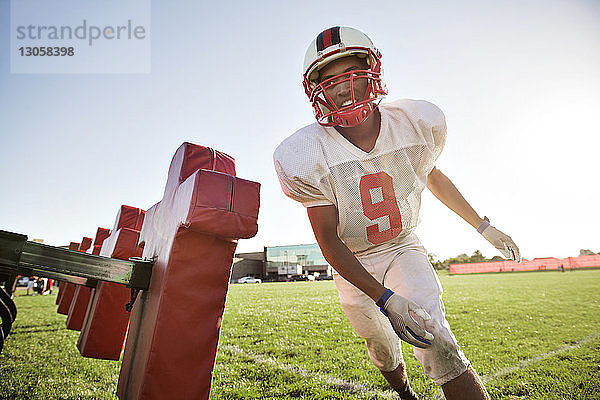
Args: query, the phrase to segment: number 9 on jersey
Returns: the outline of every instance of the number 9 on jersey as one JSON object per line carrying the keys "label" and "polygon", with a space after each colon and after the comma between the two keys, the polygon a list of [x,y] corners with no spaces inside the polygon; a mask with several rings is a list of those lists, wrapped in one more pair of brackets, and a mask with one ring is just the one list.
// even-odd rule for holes
{"label": "number 9 on jersey", "polygon": [[367,238],[370,243],[375,244],[380,244],[390,240],[398,236],[402,230],[402,221],[400,211],[395,194],[394,190],[392,177],[383,171],[377,173],[365,175],[361,177],[359,186],[363,211],[364,215],[372,221],[380,218],[387,217],[389,221],[389,228],[380,231],[378,222],[366,227]]}

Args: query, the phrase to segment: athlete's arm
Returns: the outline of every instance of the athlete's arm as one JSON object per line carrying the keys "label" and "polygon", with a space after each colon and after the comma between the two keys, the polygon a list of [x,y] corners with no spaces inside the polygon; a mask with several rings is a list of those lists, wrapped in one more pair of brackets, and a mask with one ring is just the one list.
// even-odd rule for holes
{"label": "athlete's arm", "polygon": [[339,237],[337,231],[338,220],[337,219],[337,208],[333,205],[327,206],[319,206],[307,208],[308,216],[315,236],[323,255],[329,264],[343,277],[375,301],[379,299],[386,289],[383,285],[378,282],[371,274],[366,271],[362,265]]}
{"label": "athlete's arm", "polygon": [[479,216],[458,190],[448,177],[443,174],[440,170],[434,167],[428,176],[427,188],[444,204],[476,229],[497,249],[501,252],[503,256],[517,261],[521,261],[521,257],[519,248],[510,237],[489,224],[489,220],[480,218]]}
{"label": "athlete's arm", "polygon": [[319,206],[307,208],[310,221],[318,243],[327,262],[343,277],[375,301],[382,311],[389,319],[394,330],[399,337],[414,346],[425,348],[429,347],[434,339],[434,335],[427,331],[414,320],[411,312],[427,321],[432,317],[419,305],[408,299],[398,295],[378,282],[371,274],[366,271],[362,265],[339,237],[337,231],[338,220],[336,206]]}
{"label": "athlete's arm", "polygon": [[440,171],[435,166],[428,176],[427,185],[428,189],[433,193],[435,197],[471,225],[475,228],[479,227],[483,220],[465,199],[460,192],[447,176]]}

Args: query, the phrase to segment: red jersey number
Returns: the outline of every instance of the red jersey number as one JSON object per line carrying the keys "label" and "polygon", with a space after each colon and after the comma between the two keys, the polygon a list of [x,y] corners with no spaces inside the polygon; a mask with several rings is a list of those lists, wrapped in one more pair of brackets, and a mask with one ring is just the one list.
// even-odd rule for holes
{"label": "red jersey number", "polygon": [[380,244],[390,240],[398,236],[402,230],[402,221],[400,211],[394,191],[392,177],[384,172],[379,172],[362,176],[359,185],[364,215],[371,220],[373,220],[387,216],[389,220],[390,227],[382,231],[379,230],[379,225],[376,223],[366,227],[367,237],[368,241],[373,244]]}

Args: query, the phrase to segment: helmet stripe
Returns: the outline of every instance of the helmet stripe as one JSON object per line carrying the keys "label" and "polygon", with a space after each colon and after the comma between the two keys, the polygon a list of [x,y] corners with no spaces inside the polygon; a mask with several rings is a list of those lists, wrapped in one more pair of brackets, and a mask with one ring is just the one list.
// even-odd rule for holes
{"label": "helmet stripe", "polygon": [[324,49],[336,44],[340,44],[340,26],[336,27],[330,28],[322,32],[317,36],[316,43],[317,51],[323,51]]}
{"label": "helmet stripe", "polygon": [[321,32],[317,37],[316,42],[317,51],[322,51],[324,50],[323,33],[325,32]]}
{"label": "helmet stripe", "polygon": [[331,34],[332,29],[327,29],[324,33],[323,37],[324,41],[324,47],[326,48],[331,46],[332,45],[332,41]]}
{"label": "helmet stripe", "polygon": [[340,28],[339,26],[337,27],[331,28],[331,32],[332,44],[338,44],[341,42],[340,35]]}

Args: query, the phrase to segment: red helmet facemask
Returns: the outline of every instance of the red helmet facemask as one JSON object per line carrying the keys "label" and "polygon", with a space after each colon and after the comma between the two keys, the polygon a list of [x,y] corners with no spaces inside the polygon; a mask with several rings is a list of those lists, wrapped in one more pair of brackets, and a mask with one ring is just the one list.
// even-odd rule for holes
{"label": "red helmet facemask", "polygon": [[[367,62],[370,68],[366,70],[352,70],[319,82],[309,80],[307,74],[304,75],[303,84],[307,95],[313,107],[316,118],[320,125],[327,126],[356,127],[365,121],[375,109],[381,100],[387,93],[382,77],[380,53],[369,48],[350,48],[345,50],[349,56],[368,56]],[[337,106],[331,94],[336,90],[350,90],[350,103]],[[365,93],[357,93],[357,86],[365,86]],[[341,89],[338,85],[344,85],[348,88]],[[335,54],[326,55],[324,58]]]}

